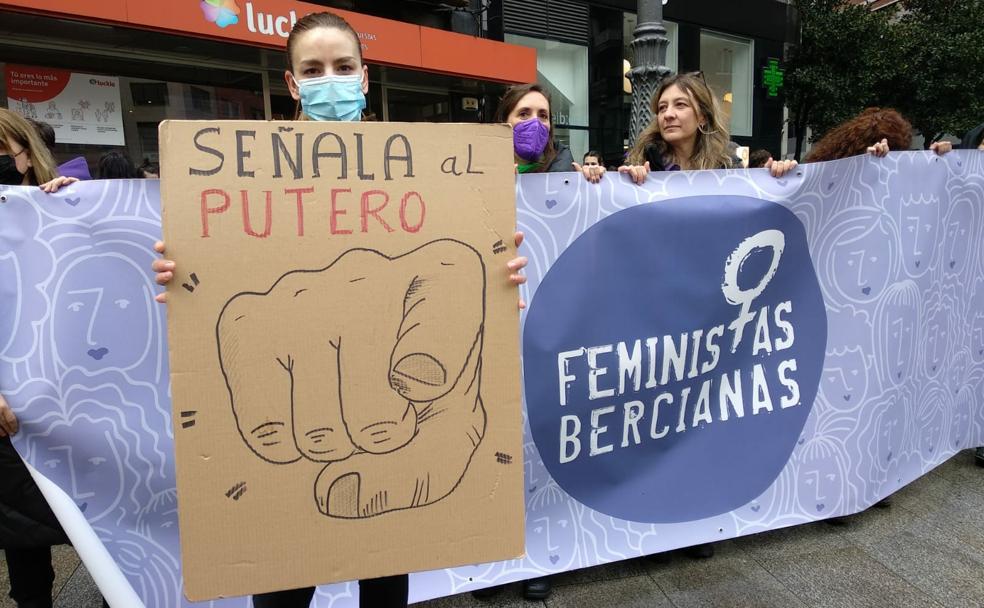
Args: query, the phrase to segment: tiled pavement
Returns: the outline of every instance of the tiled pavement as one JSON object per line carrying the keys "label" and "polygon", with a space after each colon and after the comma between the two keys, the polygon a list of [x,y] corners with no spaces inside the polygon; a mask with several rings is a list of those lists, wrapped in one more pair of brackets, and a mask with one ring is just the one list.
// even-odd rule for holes
{"label": "tiled pavement", "polygon": [[[718,543],[715,558],[696,562],[675,553],[662,563],[640,558],[553,576],[554,592],[546,602],[523,601],[518,585],[511,585],[492,600],[479,601],[465,594],[418,604],[416,608],[567,608],[620,607],[630,608],[767,607],[865,607],[984,607],[984,470],[974,466],[972,451],[966,451],[894,495],[890,509],[873,508],[852,517],[841,527],[820,522]],[[99,608],[99,594],[71,548],[56,548],[57,593],[56,606],[67,608]],[[0,608],[14,608],[7,598],[6,567],[0,569]]]}

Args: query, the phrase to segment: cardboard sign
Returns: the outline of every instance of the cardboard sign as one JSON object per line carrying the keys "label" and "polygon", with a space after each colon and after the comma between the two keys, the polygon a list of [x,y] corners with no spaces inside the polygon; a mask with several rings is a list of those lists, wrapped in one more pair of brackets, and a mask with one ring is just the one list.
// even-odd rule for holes
{"label": "cardboard sign", "polygon": [[163,221],[167,255],[178,264],[169,292],[168,322],[181,538],[186,595],[193,601],[512,558],[523,553],[523,482],[516,289],[509,284],[505,264],[514,254],[515,203],[511,132],[502,125],[424,125],[391,123],[221,122],[167,121],[161,127]]}

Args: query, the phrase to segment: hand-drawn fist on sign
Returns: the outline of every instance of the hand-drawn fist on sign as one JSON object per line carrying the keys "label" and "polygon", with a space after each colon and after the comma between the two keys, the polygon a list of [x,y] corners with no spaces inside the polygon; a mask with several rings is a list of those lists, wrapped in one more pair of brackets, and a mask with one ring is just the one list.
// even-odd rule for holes
{"label": "hand-drawn fist on sign", "polygon": [[216,324],[219,357],[240,434],[251,450],[269,463],[286,464],[305,459],[327,463],[314,484],[315,497],[320,512],[333,517],[360,518],[434,503],[451,493],[460,482],[486,430],[486,416],[480,395],[485,295],[485,267],[478,253],[464,243],[440,239],[392,259],[371,249],[351,249],[322,270],[298,270],[284,274],[266,293],[243,292],[228,300]]}

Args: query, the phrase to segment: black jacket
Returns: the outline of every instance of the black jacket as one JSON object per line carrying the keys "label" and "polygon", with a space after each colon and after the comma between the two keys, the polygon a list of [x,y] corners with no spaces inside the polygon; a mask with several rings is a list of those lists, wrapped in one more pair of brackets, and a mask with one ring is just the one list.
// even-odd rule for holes
{"label": "black jacket", "polygon": [[984,138],[984,123],[982,123],[972,129],[965,134],[961,141],[960,148],[965,149],[976,149]]}
{"label": "black jacket", "polygon": [[13,447],[8,437],[0,438],[0,549],[22,549],[49,546],[68,542],[65,534],[38,487]]}
{"label": "black jacket", "polygon": [[[644,154],[645,160],[650,163],[650,171],[662,171],[666,170],[663,157],[660,152],[660,148],[655,144],[650,144],[645,147]],[[717,169],[728,169],[734,167],[741,168],[741,160],[732,154],[731,162],[731,166],[721,166]]]}
{"label": "black jacket", "polygon": [[570,148],[563,144],[555,142],[555,145],[557,153],[552,163],[547,168],[545,172],[570,172],[575,170],[572,168],[573,158]]}

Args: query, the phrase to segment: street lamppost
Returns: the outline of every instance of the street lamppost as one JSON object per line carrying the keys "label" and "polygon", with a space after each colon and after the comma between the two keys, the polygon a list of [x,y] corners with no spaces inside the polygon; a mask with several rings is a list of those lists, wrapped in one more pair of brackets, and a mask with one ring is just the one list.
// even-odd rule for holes
{"label": "street lamppost", "polygon": [[650,100],[663,79],[670,74],[670,70],[665,64],[668,41],[662,21],[662,6],[668,0],[637,0],[637,26],[633,32],[634,38],[631,44],[633,51],[635,64],[627,74],[632,86],[632,107],[630,119],[630,145],[650,122],[652,117],[650,106]]}

